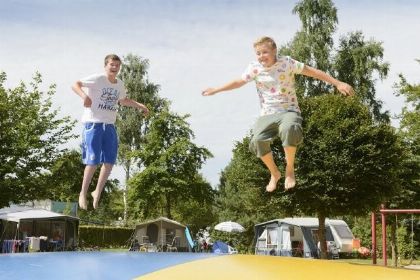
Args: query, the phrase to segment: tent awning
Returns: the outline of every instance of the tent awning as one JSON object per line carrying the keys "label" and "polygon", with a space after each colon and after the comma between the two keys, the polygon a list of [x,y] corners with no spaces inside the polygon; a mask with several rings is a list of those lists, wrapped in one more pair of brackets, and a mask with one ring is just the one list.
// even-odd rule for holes
{"label": "tent awning", "polygon": [[77,217],[69,216],[42,209],[38,209],[28,208],[6,208],[0,209],[0,219],[8,221],[19,222],[22,220],[35,219],[47,219],[62,218],[66,218],[70,220],[79,220]]}

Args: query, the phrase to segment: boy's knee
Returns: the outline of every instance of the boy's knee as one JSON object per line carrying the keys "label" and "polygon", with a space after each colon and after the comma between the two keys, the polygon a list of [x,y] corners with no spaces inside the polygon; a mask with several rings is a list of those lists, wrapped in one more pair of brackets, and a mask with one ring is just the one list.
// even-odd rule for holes
{"label": "boy's knee", "polygon": [[266,140],[264,140],[257,137],[253,137],[250,142],[249,145],[249,150],[258,157],[261,157],[270,152],[271,150],[270,146],[271,142],[272,141]]}
{"label": "boy's knee", "polygon": [[301,125],[298,123],[292,123],[282,128],[281,133],[281,139],[284,147],[285,146],[296,146],[302,143],[303,139],[303,133]]}

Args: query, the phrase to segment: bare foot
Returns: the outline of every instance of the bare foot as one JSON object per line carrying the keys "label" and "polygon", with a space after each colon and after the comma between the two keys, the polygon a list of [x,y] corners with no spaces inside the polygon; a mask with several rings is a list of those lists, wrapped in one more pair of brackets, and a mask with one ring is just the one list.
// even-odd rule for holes
{"label": "bare foot", "polygon": [[96,190],[92,192],[91,191],[91,195],[93,198],[93,208],[96,209],[98,208],[99,201],[100,195],[99,193],[98,195]]}
{"label": "bare foot", "polygon": [[293,188],[294,186],[295,188],[296,183],[294,171],[294,168],[289,168],[291,167],[286,166],[286,172],[285,177],[286,175],[285,182],[285,189],[288,190]]}
{"label": "bare foot", "polygon": [[275,191],[276,187],[277,187],[277,183],[281,177],[281,175],[280,171],[275,172],[277,173],[271,174],[271,178],[269,183],[266,187],[266,191],[268,192],[272,192]]}
{"label": "bare foot", "polygon": [[79,207],[82,209],[87,210],[87,202],[86,195],[82,193],[80,193],[79,196]]}

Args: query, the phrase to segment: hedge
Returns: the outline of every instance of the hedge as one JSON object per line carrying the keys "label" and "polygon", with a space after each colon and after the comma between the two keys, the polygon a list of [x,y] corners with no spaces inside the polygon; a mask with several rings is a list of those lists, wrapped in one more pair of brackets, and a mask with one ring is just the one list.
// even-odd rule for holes
{"label": "hedge", "polygon": [[131,237],[132,237],[134,230],[133,228],[116,227],[102,226],[90,226],[80,225],[79,228],[79,247],[91,247],[110,248],[114,248],[129,247]]}

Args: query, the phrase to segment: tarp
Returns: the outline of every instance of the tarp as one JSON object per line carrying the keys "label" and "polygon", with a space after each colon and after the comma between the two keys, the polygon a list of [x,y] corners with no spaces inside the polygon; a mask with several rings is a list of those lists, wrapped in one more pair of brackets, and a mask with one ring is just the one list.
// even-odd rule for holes
{"label": "tarp", "polygon": [[221,241],[217,241],[213,243],[212,249],[213,253],[222,254],[228,254],[229,252],[229,248],[228,244],[225,243]]}
{"label": "tarp", "polygon": [[185,233],[188,243],[189,244],[191,249],[193,249],[195,245],[193,240],[192,239],[190,232],[188,227],[185,228]]}

